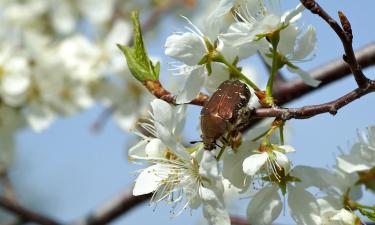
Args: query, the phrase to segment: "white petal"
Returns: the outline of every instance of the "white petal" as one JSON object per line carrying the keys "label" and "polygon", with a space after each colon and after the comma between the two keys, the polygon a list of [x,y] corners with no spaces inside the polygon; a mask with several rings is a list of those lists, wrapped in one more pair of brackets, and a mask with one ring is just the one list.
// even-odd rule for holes
{"label": "white petal", "polygon": [[27,121],[33,130],[37,132],[40,132],[48,128],[55,119],[55,113],[48,107],[36,101],[31,101],[28,106],[25,115]]}
{"label": "white petal", "polygon": [[182,34],[174,34],[168,37],[165,44],[165,54],[186,64],[190,66],[194,66],[198,64],[199,60],[206,54],[206,49],[200,37],[195,34],[191,33],[184,33]]}
{"label": "white petal", "polygon": [[21,105],[26,99],[28,93],[28,89],[30,85],[30,77],[26,74],[15,74],[13,75],[5,75],[2,80],[1,85],[1,91],[2,97],[5,103],[9,104],[8,105],[16,107]]}
{"label": "white petal", "polygon": [[206,75],[205,73],[205,69],[203,66],[199,66],[191,71],[191,72],[188,76],[187,80],[186,80],[183,88],[179,93],[176,99],[176,104],[181,104],[189,102],[195,98],[198,94],[203,86],[205,82]]}
{"label": "white petal", "polygon": [[145,151],[146,147],[149,142],[149,140],[142,140],[135,145],[130,148],[128,152],[128,156],[132,159],[132,158],[137,159],[147,159],[147,155]]}
{"label": "white petal", "polygon": [[350,173],[367,170],[372,168],[372,166],[370,165],[365,161],[357,154],[349,154],[351,155],[346,155],[338,156],[336,159],[338,168],[339,168],[348,173]]}
{"label": "white petal", "polygon": [[344,209],[340,209],[342,210],[337,210],[329,211],[323,214],[322,216],[323,224],[326,225],[351,225],[362,224],[359,222],[359,218],[354,214]]}
{"label": "white petal", "polygon": [[229,214],[226,208],[224,200],[224,188],[221,176],[219,176],[218,165],[217,161],[215,157],[211,151],[204,151],[201,163],[200,162],[199,174],[209,180],[199,189],[199,194],[202,200],[203,213],[209,225],[229,225],[230,223]]}
{"label": "white petal", "polygon": [[329,195],[322,198],[317,199],[317,201],[319,205],[321,213],[322,214],[323,214],[328,211],[332,211],[340,209],[343,206],[341,197],[335,198],[334,196],[330,195]]}
{"label": "white petal", "polygon": [[245,188],[244,183],[245,180],[247,175],[243,173],[242,164],[245,158],[246,158],[252,153],[247,149],[256,149],[257,147],[257,143],[249,141],[245,142],[244,142],[236,152],[225,151],[223,159],[223,168],[222,175],[231,182],[232,185],[236,187],[241,189]]}
{"label": "white petal", "polygon": [[145,150],[147,157],[155,158],[159,158],[163,157],[165,153],[167,148],[166,147],[162,142],[160,139],[154,138],[146,145],[146,149]]}
{"label": "white petal", "polygon": [[247,217],[250,224],[255,225],[268,225],[272,223],[279,215],[282,209],[282,202],[278,193],[278,189],[275,185],[271,187],[266,187],[260,190],[252,199],[247,209]]}
{"label": "white petal", "polygon": [[299,32],[299,28],[297,26],[290,24],[287,28],[283,29],[280,33],[280,40],[277,49],[281,54],[285,55],[289,55],[293,54],[295,45]]}
{"label": "white petal", "polygon": [[216,179],[219,175],[217,161],[215,157],[211,151],[204,151],[200,165],[200,174],[207,177],[214,178]]}
{"label": "white petal", "polygon": [[222,82],[229,79],[229,74],[227,68],[221,65],[222,64],[218,64],[214,63],[212,68],[213,70],[212,76],[208,77],[207,81],[205,85],[205,88],[211,93],[215,92],[219,86]]}
{"label": "white petal", "polygon": [[177,141],[175,136],[165,127],[159,123],[155,121],[155,125],[154,123],[157,133],[157,134],[160,139],[172,152],[176,154],[183,159],[188,160],[192,159],[191,158],[191,157],[187,152],[183,146],[178,142]]}
{"label": "white petal", "polygon": [[293,60],[302,60],[304,59],[313,52],[316,47],[316,44],[317,40],[315,28],[313,26],[309,26],[307,30],[297,41],[297,45],[293,53],[293,57],[292,55]]}
{"label": "white petal", "polygon": [[160,183],[163,178],[160,175],[164,169],[158,164],[149,167],[145,169],[141,172],[136,180],[135,187],[134,185],[133,191],[133,195],[135,196],[147,194],[157,190],[157,189],[161,183]]}
{"label": "white petal", "polygon": [[235,0],[221,0],[218,4],[214,11],[210,14],[210,17],[214,17],[217,18],[225,16],[225,14],[229,13],[233,6]]}
{"label": "white petal", "polygon": [[314,196],[310,193],[300,187],[295,187],[289,184],[288,189],[288,205],[290,209],[290,213],[292,217],[297,224],[310,225],[321,225],[320,210],[318,203]]}
{"label": "white petal", "polygon": [[226,209],[222,192],[216,192],[214,191],[216,190],[203,187],[201,187],[200,191],[200,195],[202,199],[202,204],[203,214],[209,225],[231,225],[228,211]]}
{"label": "white petal", "polygon": [[305,187],[305,188],[312,187],[317,187],[320,189],[326,189],[332,186],[337,184],[337,178],[329,170],[322,168],[317,168],[306,166],[297,166],[293,168],[292,175],[299,178],[303,182],[299,183]]}
{"label": "white petal", "polygon": [[276,156],[276,161],[278,164],[279,165],[288,171],[291,166],[291,162],[290,161],[285,154],[282,153],[277,151],[273,151],[273,152]]}
{"label": "white petal", "polygon": [[153,114],[155,121],[156,121],[163,125],[167,128],[171,130],[173,129],[173,109],[171,105],[164,101],[159,99],[154,99],[151,103]]}
{"label": "white petal", "polygon": [[301,12],[306,8],[302,5],[304,4],[299,3],[294,10],[293,10],[287,12],[283,15],[281,20],[284,22],[289,23],[293,23],[297,21],[301,16]]}
{"label": "white petal", "polygon": [[287,67],[291,72],[296,73],[301,77],[304,82],[305,83],[311,86],[316,87],[321,83],[321,81],[314,79],[305,71],[299,68],[297,69],[289,67]]}
{"label": "white petal", "polygon": [[291,153],[296,152],[295,148],[293,146],[287,145],[280,145],[282,146],[277,146],[285,151],[283,152],[285,153]]}
{"label": "white petal", "polygon": [[180,135],[182,132],[184,128],[186,119],[186,113],[187,105],[177,105],[179,106],[175,106],[174,114],[174,118],[173,120],[174,124],[173,126],[174,130],[171,132],[176,135]]}
{"label": "white petal", "polygon": [[243,172],[248,175],[250,176],[254,176],[261,168],[266,162],[268,158],[268,154],[266,153],[262,153],[260,154],[255,154],[248,157],[244,160],[242,165],[243,167]]}

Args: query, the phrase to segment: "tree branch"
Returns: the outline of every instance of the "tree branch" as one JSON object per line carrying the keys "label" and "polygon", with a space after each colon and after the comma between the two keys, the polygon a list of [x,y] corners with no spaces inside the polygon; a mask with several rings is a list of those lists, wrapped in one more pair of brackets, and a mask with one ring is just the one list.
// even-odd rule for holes
{"label": "tree branch", "polygon": [[37,223],[43,225],[60,225],[60,223],[56,222],[56,221],[45,216],[32,211],[25,208],[4,197],[0,197],[0,207],[1,207],[7,211],[17,216],[19,220]]}
{"label": "tree branch", "polygon": [[342,27],[314,0],[299,0],[303,5],[314,14],[319,15],[322,19],[326,21],[339,37],[341,41],[345,51],[345,55],[343,57],[344,61],[346,61],[350,68],[359,87],[364,88],[368,83],[368,79],[363,73],[361,67],[357,61],[353,49],[352,44],[353,36],[351,26],[349,21],[343,13],[339,11],[338,13]]}
{"label": "tree branch", "polygon": [[116,196],[114,200],[92,213],[86,218],[83,219],[79,222],[74,224],[79,225],[104,225],[109,223],[128,212],[132,209],[151,198],[151,194],[139,196],[133,196],[132,192],[132,188],[119,196]]}
{"label": "tree branch", "polygon": [[281,107],[265,108],[255,109],[251,116],[253,118],[259,118],[274,117],[279,118],[283,120],[296,119],[304,119],[308,118],[324,113],[329,113],[335,115],[339,109],[347,105],[353,101],[365,95],[375,91],[375,80],[370,82],[366,83],[366,88],[358,88],[341,97],[336,100],[322,104],[316,105],[307,106],[300,108],[279,108]]}
{"label": "tree branch", "polygon": [[[351,70],[347,65],[342,59],[336,59],[309,72],[313,78],[321,81],[320,87],[315,88],[305,84],[301,79],[297,79],[281,84],[273,94],[273,95],[276,100],[278,105],[282,105],[297,99],[304,96],[304,95],[317,90],[333,82],[343,78],[351,74]],[[375,43],[371,43],[367,45],[356,51],[355,55],[359,64],[360,64],[362,68],[365,68],[375,64]]]}

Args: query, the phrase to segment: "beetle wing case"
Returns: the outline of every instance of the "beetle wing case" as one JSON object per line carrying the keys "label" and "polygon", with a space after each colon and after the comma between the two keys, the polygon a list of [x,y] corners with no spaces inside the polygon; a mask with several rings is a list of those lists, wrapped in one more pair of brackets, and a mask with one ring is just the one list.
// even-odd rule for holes
{"label": "beetle wing case", "polygon": [[223,82],[215,92],[204,106],[201,112],[201,121],[202,139],[205,145],[206,146],[212,149],[214,145],[215,141],[228,132],[228,129],[237,123],[238,118],[241,110],[246,107],[250,99],[251,93],[246,84],[243,83],[237,80],[232,81],[228,80]]}

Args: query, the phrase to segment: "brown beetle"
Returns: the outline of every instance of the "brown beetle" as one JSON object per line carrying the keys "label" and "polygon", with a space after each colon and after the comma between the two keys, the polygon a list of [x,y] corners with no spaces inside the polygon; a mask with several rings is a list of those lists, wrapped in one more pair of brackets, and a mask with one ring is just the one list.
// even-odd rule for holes
{"label": "brown beetle", "polygon": [[247,85],[237,80],[232,81],[228,80],[223,82],[206,103],[201,111],[201,116],[200,118],[202,135],[201,136],[205,149],[210,150],[214,149],[216,144],[216,140],[222,137],[229,132],[236,132],[236,128],[241,124],[242,118],[250,112],[249,108],[247,106],[251,96],[250,90],[248,89]]}

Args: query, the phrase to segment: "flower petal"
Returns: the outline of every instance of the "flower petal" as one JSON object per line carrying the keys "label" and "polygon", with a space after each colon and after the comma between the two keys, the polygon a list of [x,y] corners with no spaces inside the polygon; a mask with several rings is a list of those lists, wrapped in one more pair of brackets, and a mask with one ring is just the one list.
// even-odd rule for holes
{"label": "flower petal", "polygon": [[247,217],[249,221],[252,225],[268,225],[272,223],[279,215],[282,209],[282,202],[279,195],[277,186],[273,186],[271,187],[266,187],[260,190],[252,199],[247,209]]}
{"label": "flower petal", "polygon": [[150,140],[144,139],[146,140],[142,140],[135,145],[130,148],[128,152],[128,156],[132,159],[147,159],[147,155],[145,151],[147,145],[149,141]]}
{"label": "flower petal", "polygon": [[320,210],[318,203],[314,196],[310,193],[301,187],[295,187],[291,185],[288,185],[288,205],[290,209],[290,213],[292,217],[297,224],[316,225],[321,225]]}
{"label": "flower petal", "polygon": [[188,103],[196,97],[203,86],[204,85],[206,76],[205,69],[202,65],[191,70],[189,74],[182,90],[181,89],[178,95],[177,94],[176,103],[179,104]]}
{"label": "flower petal", "polygon": [[297,40],[297,45],[293,53],[293,60],[302,60],[304,59],[313,52],[316,47],[317,38],[316,35],[316,31],[314,27],[313,26],[309,26],[306,32],[298,39]]}
{"label": "flower petal", "polygon": [[200,164],[199,174],[209,180],[205,184],[199,188],[199,192],[202,202],[203,213],[209,225],[230,225],[230,221],[229,214],[226,208],[224,200],[224,190],[223,181],[221,176],[219,176],[218,165],[217,161],[215,157],[212,152],[208,151],[204,151],[201,163]]}
{"label": "flower petal", "polygon": [[322,82],[313,78],[305,71],[297,67],[298,68],[293,68],[288,66],[287,69],[294,73],[296,73],[301,77],[304,82],[305,83],[313,87],[317,87]]}
{"label": "flower petal", "polygon": [[243,167],[243,172],[248,175],[250,176],[254,176],[261,168],[266,162],[268,158],[268,154],[267,153],[263,153],[259,154],[258,153],[248,157],[244,160],[242,165]]}
{"label": "flower petal", "polygon": [[151,103],[152,110],[153,112],[154,120],[165,126],[167,128],[171,130],[173,129],[173,122],[174,124],[173,117],[173,109],[171,105],[164,101],[160,99],[154,99]]}
{"label": "flower petal", "polygon": [[165,54],[190,66],[194,66],[198,64],[199,60],[203,57],[206,52],[206,49],[200,37],[193,33],[188,32],[181,34],[174,34],[168,37],[165,44]]}
{"label": "flower petal", "polygon": [[248,142],[244,142],[236,152],[232,151],[233,152],[227,151],[224,153],[223,164],[223,169],[222,173],[223,177],[229,180],[231,184],[232,185],[236,187],[241,189],[245,188],[245,184],[244,182],[246,178],[247,174],[243,173],[242,166],[244,159],[250,156],[251,152],[248,151],[248,149],[256,149],[257,147],[257,143],[250,141],[246,141]]}
{"label": "flower petal", "polygon": [[162,174],[163,168],[158,164],[149,167],[145,169],[141,172],[136,180],[135,187],[134,185],[133,191],[133,195],[136,196],[147,194],[157,190],[157,189],[161,183],[160,183],[163,178],[158,174]]}
{"label": "flower petal", "polygon": [[161,158],[163,157],[165,153],[167,148],[166,147],[162,142],[160,139],[154,138],[153,138],[146,146],[145,150],[147,157],[156,158]]}

